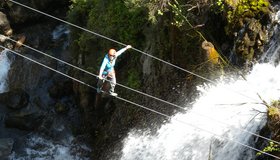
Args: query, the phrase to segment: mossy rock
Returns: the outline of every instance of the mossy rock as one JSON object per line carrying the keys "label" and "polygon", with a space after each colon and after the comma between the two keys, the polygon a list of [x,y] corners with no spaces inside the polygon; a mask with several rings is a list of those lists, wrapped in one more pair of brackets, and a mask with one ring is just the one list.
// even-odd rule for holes
{"label": "mossy rock", "polygon": [[279,133],[280,125],[280,102],[278,101],[274,101],[271,106],[269,106],[267,113],[268,121],[267,123],[270,130],[272,134],[272,139],[277,140],[275,141],[279,141],[280,139],[280,131]]}
{"label": "mossy rock", "polygon": [[252,0],[240,0],[236,1],[230,0],[225,0],[223,4],[224,8],[223,12],[227,13],[226,14],[227,19],[228,23],[227,28],[228,33],[232,33],[241,28],[242,28],[248,18],[262,19],[265,15],[269,15],[270,13],[270,4],[268,0],[258,0],[260,1]]}
{"label": "mossy rock", "polygon": [[259,20],[252,18],[254,19],[247,19],[247,27],[245,27],[243,31],[238,33],[238,35],[235,47],[236,53],[240,58],[241,59],[240,62],[243,63],[247,61],[251,61],[256,57],[257,57],[262,53],[264,46],[268,41],[268,36],[267,32],[263,27]]}

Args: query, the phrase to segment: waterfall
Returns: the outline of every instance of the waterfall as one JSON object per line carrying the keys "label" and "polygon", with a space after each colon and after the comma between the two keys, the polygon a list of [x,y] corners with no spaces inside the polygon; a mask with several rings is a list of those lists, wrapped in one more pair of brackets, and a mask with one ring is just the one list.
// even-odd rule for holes
{"label": "waterfall", "polygon": [[[272,20],[273,18],[276,24],[274,27],[270,27],[272,28],[274,33],[270,41],[270,43],[267,50],[262,56],[260,59],[261,62],[266,62],[270,63],[275,64],[279,63],[280,59],[280,53],[279,55],[280,49],[279,44],[280,30],[279,26],[280,22],[280,11],[279,11],[272,15]],[[276,10],[279,10],[280,8],[280,6],[275,6],[279,9]]]}
{"label": "waterfall", "polygon": [[266,122],[266,107],[262,103],[263,100],[269,103],[274,100],[279,100],[280,96],[280,65],[277,66],[277,57],[279,57],[279,48],[273,40],[271,45],[263,60],[270,58],[271,61],[266,60],[266,63],[255,64],[252,70],[245,76],[246,80],[241,77],[234,77],[218,80],[216,84],[206,84],[196,87],[201,93],[190,108],[186,113],[179,113],[173,116],[169,122],[161,126],[156,132],[151,133],[149,129],[143,130],[132,130],[123,141],[123,145],[121,159],[124,160],[211,160],[247,160],[255,159],[257,151],[251,149],[256,147],[255,144],[259,137],[254,135],[258,134]]}
{"label": "waterfall", "polygon": [[10,68],[10,63],[11,65],[12,60],[9,59],[7,55],[8,54],[8,50],[3,50],[0,55],[0,93],[2,93],[8,90],[7,80],[8,72]]}
{"label": "waterfall", "polygon": [[249,131],[257,134],[264,125],[266,121],[266,115],[261,112],[266,112],[266,107],[262,105],[257,93],[261,95],[262,99],[268,102],[279,99],[280,95],[280,66],[276,67],[269,64],[257,64],[249,75],[246,76],[247,81],[240,79],[227,82],[221,81],[216,85],[204,85],[197,88],[202,92],[192,107],[187,113],[179,113],[172,117],[171,121],[160,128],[156,134],[150,134],[149,131],[132,131],[124,140],[124,146],[122,150],[122,160],[135,160],[139,159],[152,160],[207,160],[209,156],[216,160],[222,160],[229,159],[233,160],[244,159],[254,159],[255,155],[255,151],[247,148],[235,142],[237,142],[256,147],[251,142],[253,136],[244,130]]}
{"label": "waterfall", "polygon": [[66,39],[62,42],[64,42],[63,45],[63,49],[67,49],[66,48],[69,44],[69,35],[70,31],[66,25],[60,25],[56,27],[52,34],[52,38],[55,42],[55,40],[63,39],[61,38]]}

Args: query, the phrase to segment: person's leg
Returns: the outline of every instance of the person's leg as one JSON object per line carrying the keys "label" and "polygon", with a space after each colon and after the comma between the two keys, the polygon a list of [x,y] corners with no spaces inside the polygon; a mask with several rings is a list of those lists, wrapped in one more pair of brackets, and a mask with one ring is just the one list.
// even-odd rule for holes
{"label": "person's leg", "polygon": [[[103,79],[98,79],[97,86],[97,93],[100,93],[101,91],[102,86],[105,80]],[[105,77],[104,76],[104,78],[105,78]]]}
{"label": "person's leg", "polygon": [[116,85],[116,78],[115,74],[112,74],[112,76],[110,80],[110,89],[109,93],[114,96],[118,95],[115,93],[114,94],[114,90]]}

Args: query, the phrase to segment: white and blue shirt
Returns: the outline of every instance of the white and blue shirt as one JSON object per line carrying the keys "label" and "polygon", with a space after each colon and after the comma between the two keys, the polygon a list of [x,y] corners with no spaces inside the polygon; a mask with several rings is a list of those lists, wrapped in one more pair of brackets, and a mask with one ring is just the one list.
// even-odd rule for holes
{"label": "white and blue shirt", "polygon": [[106,75],[110,72],[112,72],[114,69],[115,64],[117,57],[121,55],[121,54],[127,50],[127,48],[124,48],[116,52],[115,57],[111,61],[109,57],[107,53],[106,56],[104,58],[100,69],[99,76]]}

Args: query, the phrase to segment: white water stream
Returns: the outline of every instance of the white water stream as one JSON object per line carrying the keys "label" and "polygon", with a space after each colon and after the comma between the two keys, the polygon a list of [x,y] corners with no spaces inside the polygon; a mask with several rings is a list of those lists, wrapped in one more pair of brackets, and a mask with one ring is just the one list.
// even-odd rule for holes
{"label": "white water stream", "polygon": [[8,72],[10,68],[11,61],[8,57],[8,55],[7,57],[8,52],[9,51],[5,50],[0,53],[0,93],[2,93],[8,90],[7,80]]}
{"label": "white water stream", "polygon": [[[130,132],[128,137],[124,141],[124,146],[121,159],[126,160],[141,160],[139,159],[152,160],[207,160],[210,155],[213,159],[218,160],[254,159],[255,155],[254,151],[234,142],[237,142],[254,147],[251,143],[252,134],[243,131],[246,130],[257,134],[259,130],[265,124],[265,114],[257,114],[260,112],[266,112],[266,107],[262,105],[257,93],[259,93],[264,100],[268,102],[279,99],[280,95],[280,66],[276,67],[269,64],[257,64],[252,71],[247,77],[247,81],[240,79],[225,83],[221,80],[217,86],[210,85],[198,86],[202,96],[198,97],[191,110],[184,114],[180,113],[176,115],[172,118],[171,122],[164,125],[159,129],[155,135],[151,135],[148,131],[144,132],[134,131]],[[212,133],[216,135],[215,137]]]}

